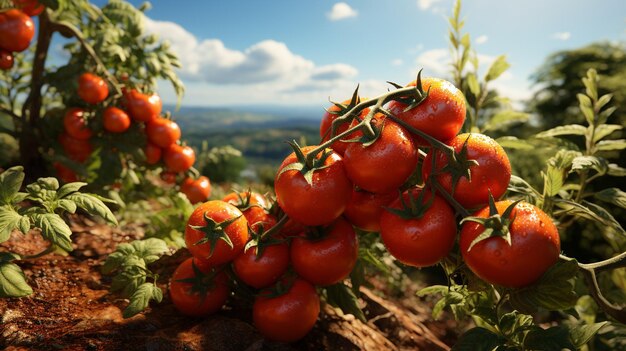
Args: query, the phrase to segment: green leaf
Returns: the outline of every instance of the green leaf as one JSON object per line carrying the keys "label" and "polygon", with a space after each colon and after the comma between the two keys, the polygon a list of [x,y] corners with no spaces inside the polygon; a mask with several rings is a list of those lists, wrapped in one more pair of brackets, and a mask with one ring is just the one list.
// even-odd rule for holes
{"label": "green leaf", "polygon": [[27,284],[25,276],[20,267],[13,263],[4,261],[5,262],[0,262],[0,297],[4,298],[9,297],[21,297],[30,295],[33,292],[31,287]]}
{"label": "green leaf", "polygon": [[510,67],[510,65],[507,61],[505,55],[499,55],[496,59],[492,64],[489,69],[485,77],[485,81],[489,82],[496,79]]}
{"label": "green leaf", "polygon": [[434,286],[429,286],[425,288],[419,290],[416,294],[417,296],[422,297],[429,295],[439,294],[443,294],[447,293],[450,289],[448,286],[440,285],[432,285]]}
{"label": "green leaf", "polygon": [[608,166],[608,170],[607,174],[611,176],[623,177],[626,176],[626,168],[623,168],[619,166],[616,164],[609,164]]}
{"label": "green leaf", "polygon": [[8,169],[0,174],[0,204],[11,204],[14,196],[18,193],[25,177],[22,166],[17,166]]}
{"label": "green leaf", "polygon": [[353,315],[361,321],[366,322],[366,319],[362,311],[359,306],[358,300],[355,294],[349,287],[342,283],[338,283],[325,288],[327,293],[327,302],[333,306],[340,308],[344,313]]}
{"label": "green leaf", "polygon": [[463,334],[452,348],[451,351],[494,351],[498,346],[505,345],[506,339],[484,328],[476,327],[469,330]]}
{"label": "green leaf", "polygon": [[547,196],[555,196],[560,191],[563,186],[564,178],[563,171],[560,169],[555,167],[549,166],[546,172],[541,172],[544,179],[544,191]]}
{"label": "green leaf", "polygon": [[562,326],[557,326],[546,329],[543,329],[538,327],[531,330],[526,336],[524,340],[524,345],[525,349],[531,350],[554,351],[561,351],[564,349],[573,350],[577,349],[570,339],[569,333],[566,327]]}
{"label": "green leaf", "polygon": [[34,227],[40,228],[43,237],[50,242],[68,252],[73,250],[70,237],[72,233],[69,227],[59,215],[51,213],[34,213],[30,215]]}
{"label": "green leaf", "polygon": [[361,259],[357,259],[354,267],[350,275],[350,279],[352,292],[356,295],[360,295],[360,287],[367,283],[365,271],[365,267]]}
{"label": "green leaf", "polygon": [[518,137],[509,136],[506,136],[495,139],[502,147],[511,149],[526,150],[532,150],[536,148],[536,146],[527,140],[521,139],[516,138]]}
{"label": "green leaf", "polygon": [[569,336],[572,343],[577,349],[581,348],[590,341],[593,336],[603,327],[609,323],[605,321],[604,322],[596,323],[588,325],[579,325],[574,327],[569,330]]}
{"label": "green leaf", "polygon": [[601,96],[596,103],[596,108],[597,110],[601,110],[604,106],[610,102],[613,96],[611,95],[613,94],[606,94],[602,96]]}
{"label": "green leaf", "polygon": [[10,252],[0,252],[0,264],[3,263],[5,263],[20,259],[20,256],[17,254]]}
{"label": "green leaf", "polygon": [[589,96],[582,94],[578,93],[577,97],[579,101],[579,107],[585,118],[589,126],[590,125],[594,125],[594,112],[592,106],[592,102]]}
{"label": "green leaf", "polygon": [[611,203],[622,208],[626,209],[626,192],[625,192],[618,188],[609,188],[598,192],[594,193],[594,197],[599,200],[606,202]]}
{"label": "green leaf", "polygon": [[526,122],[529,118],[531,116],[527,113],[511,110],[505,110],[497,113],[493,116],[490,119],[484,127],[482,131],[490,131],[497,130],[509,127],[513,124]]}
{"label": "green leaf", "polygon": [[76,203],[70,200],[66,199],[62,199],[58,201],[57,202],[57,207],[62,209],[72,214],[76,212],[77,208],[77,207]]}
{"label": "green leaf", "polygon": [[603,124],[598,126],[595,130],[593,140],[594,143],[619,130],[623,129],[623,126],[619,125],[607,124]]}
{"label": "green leaf", "polygon": [[130,303],[123,312],[123,318],[129,318],[143,311],[148,307],[151,300],[156,300],[159,304],[162,300],[163,296],[162,290],[155,285],[151,283],[144,283],[136,289],[130,298]]}
{"label": "green leaf", "polygon": [[94,216],[96,215],[101,217],[111,224],[116,225],[118,224],[117,220],[111,211],[104,203],[104,202],[97,197],[91,194],[77,193],[72,194],[68,195],[64,198],[75,202],[78,207],[84,210],[89,214]]}
{"label": "green leaf", "polygon": [[[12,208],[8,206],[2,206],[0,209],[0,242],[5,242],[10,238],[11,232],[15,229],[23,229],[22,222],[23,216],[21,215]],[[24,233],[25,235],[28,231],[27,229]]]}
{"label": "green leaf", "polygon": [[113,277],[111,284],[111,291],[119,293],[122,297],[126,298],[130,298],[139,287],[146,282],[147,275],[146,271],[138,266],[126,266],[123,271]]}
{"label": "green leaf", "polygon": [[513,175],[511,175],[510,181],[508,186],[508,190],[514,192],[526,195],[533,198],[537,196],[539,192],[523,179],[520,177]]}
{"label": "green leaf", "polygon": [[57,198],[62,198],[72,193],[76,192],[86,185],[87,185],[87,183],[79,182],[71,182],[73,183],[68,183],[62,186],[57,192]]}
{"label": "green leaf", "polygon": [[599,113],[598,118],[597,125],[605,124],[608,119],[617,109],[617,108],[615,105],[604,110]]}
{"label": "green leaf", "polygon": [[519,289],[503,289],[509,296],[509,300],[514,309],[526,314],[530,314],[535,312],[540,308],[551,311],[568,309],[574,306],[577,301],[577,296],[574,290],[574,279],[578,271],[578,263],[573,259],[572,261],[559,261],[546,272],[537,282],[530,286]]}
{"label": "green leaf", "polygon": [[144,240],[137,240],[132,242],[131,244],[135,250],[135,254],[146,262],[147,265],[157,260],[169,250],[165,241],[157,238],[149,238]]}
{"label": "green leaf", "polygon": [[618,139],[616,140],[603,140],[598,142],[595,146],[595,150],[598,151],[620,151],[626,149],[626,139]]}
{"label": "green leaf", "polygon": [[605,174],[608,170],[608,162],[606,159],[594,156],[578,156],[572,160],[571,172],[575,172],[582,171],[590,169],[594,169],[601,174]]}
{"label": "green leaf", "polygon": [[585,135],[587,128],[581,125],[575,124],[570,125],[560,126],[538,133],[534,137],[541,138],[552,137],[566,135]]}
{"label": "green leaf", "polygon": [[469,73],[466,78],[467,80],[468,85],[471,92],[474,96],[479,96],[480,92],[481,89],[476,76],[474,73]]}

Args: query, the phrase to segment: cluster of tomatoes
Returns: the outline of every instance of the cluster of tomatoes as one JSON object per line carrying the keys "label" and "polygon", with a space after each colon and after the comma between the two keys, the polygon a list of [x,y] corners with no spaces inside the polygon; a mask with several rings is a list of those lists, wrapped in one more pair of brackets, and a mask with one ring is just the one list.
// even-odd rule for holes
{"label": "cluster of tomatoes", "polygon": [[[418,79],[402,91],[407,95],[377,98],[386,103],[361,103],[357,96],[329,108],[320,125],[321,144],[301,148],[294,142],[294,152],[285,158],[278,170],[274,188],[280,221],[266,210],[265,200],[253,193],[232,194],[219,201],[210,201],[200,205],[189,219],[185,234],[187,246],[193,257],[182,263],[172,277],[170,293],[175,304],[182,312],[193,315],[204,315],[219,310],[230,294],[229,280],[224,267],[231,267],[236,279],[258,290],[253,307],[253,321],[258,330],[269,339],[288,342],[299,339],[311,330],[321,309],[317,289],[342,282],[349,276],[358,258],[358,231],[377,232],[391,255],[404,264],[416,267],[432,266],[449,256],[457,245],[466,265],[483,280],[503,287],[516,288],[532,284],[558,259],[560,244],[556,227],[545,213],[531,204],[507,200],[495,201],[505,194],[511,175],[510,163],[504,149],[490,137],[476,133],[459,134],[465,119],[465,99],[461,92],[449,82],[435,78]],[[476,210],[471,217],[468,210]]]}
{"label": "cluster of tomatoes", "polygon": [[26,50],[30,45],[35,33],[35,26],[31,17],[38,15],[46,8],[36,0],[12,0],[15,8],[0,13],[0,69],[4,70],[8,70],[12,68],[14,64],[14,53]]}
{"label": "cluster of tomatoes", "polygon": [[[109,95],[109,87],[106,81],[98,75],[86,72],[80,75],[78,79],[77,94],[87,107],[72,107],[66,111],[63,120],[64,131],[60,134],[58,140],[68,158],[79,163],[84,163],[95,150],[90,139],[100,133],[109,133],[118,134],[127,132],[133,123],[138,124],[145,134],[147,141],[144,151],[146,164],[152,166],[163,164],[165,169],[161,175],[166,182],[174,183],[177,175],[189,171],[195,161],[195,152],[191,147],[180,143],[181,131],[177,123],[170,119],[162,117],[162,101],[157,93],[146,94],[134,89],[123,89],[123,99],[117,99],[119,107],[115,105],[116,98],[110,99],[111,103],[106,102]],[[197,178],[185,177],[181,184],[181,192],[185,193],[192,203],[206,201],[210,195],[211,185],[207,177],[203,176]],[[58,162],[54,164],[60,178],[66,182],[76,181],[78,177],[72,170]]]}

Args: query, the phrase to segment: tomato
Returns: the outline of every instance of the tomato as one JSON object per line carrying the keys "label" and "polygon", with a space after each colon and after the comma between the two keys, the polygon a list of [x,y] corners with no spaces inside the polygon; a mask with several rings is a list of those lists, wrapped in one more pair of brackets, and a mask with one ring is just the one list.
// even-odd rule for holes
{"label": "tomato", "polygon": [[21,11],[16,9],[12,9],[0,13],[0,48],[12,52],[21,52],[25,50],[29,47],[30,43],[34,36],[35,32],[35,28],[33,20],[27,15]]}
{"label": "tomato", "polygon": [[[193,256],[205,260],[211,264],[215,265],[231,261],[242,252],[249,238],[248,227],[247,221],[239,209],[232,205],[222,201],[216,200],[206,202],[197,207],[189,218],[185,230],[185,239],[186,245]],[[226,238],[232,243],[232,247],[226,242]],[[212,221],[207,221],[208,217]],[[227,221],[231,221],[230,225]]]}
{"label": "tomato", "polygon": [[53,165],[57,173],[59,179],[63,181],[65,183],[77,182],[78,178],[75,172],[69,168],[58,162],[55,162]]}
{"label": "tomato", "polygon": [[115,133],[120,133],[125,132],[129,128],[131,124],[131,120],[126,112],[116,107],[109,107],[104,110],[103,115],[103,125],[104,129],[110,132]]}
{"label": "tomato", "polygon": [[37,0],[12,0],[13,4],[23,12],[29,16],[38,16],[46,7]]}
{"label": "tomato", "polygon": [[[511,246],[501,237],[491,237],[477,243],[468,252],[471,242],[486,229],[482,224],[468,221],[463,224],[461,231],[459,245],[464,260],[468,267],[478,276],[489,283],[506,287],[518,288],[530,285],[538,279],[554,264],[558,261],[560,252],[560,240],[557,228],[548,215],[538,208],[526,202],[520,202],[514,208],[510,217],[513,221],[508,226],[511,238]],[[509,200],[496,202],[497,213],[502,214],[513,202]],[[473,214],[484,219],[490,215],[488,206]]]}
{"label": "tomato", "polygon": [[240,209],[254,232],[258,233],[261,228],[265,231],[274,226],[277,222],[276,218],[270,214],[266,210],[269,205],[268,201],[262,194],[247,191],[238,193],[234,192],[228,194],[221,200],[232,204]]}
{"label": "tomato", "polygon": [[254,191],[244,191],[239,193],[235,192],[232,192],[224,196],[222,200],[238,207],[245,206],[247,201],[247,206],[256,205],[264,209],[271,207],[266,197],[259,193]]}
{"label": "tomato", "polygon": [[76,139],[85,140],[90,139],[93,135],[93,131],[88,127],[86,119],[84,117],[84,113],[85,111],[79,108],[70,108],[66,113],[64,117],[64,124],[65,130],[68,135]]}
{"label": "tomato", "polygon": [[[511,176],[511,168],[509,160],[503,148],[494,140],[486,135],[474,133],[470,134],[466,133],[457,136],[446,144],[452,146],[457,154],[461,151],[465,142],[467,141],[467,160],[477,160],[478,164],[470,166],[471,182],[463,175],[458,181],[453,196],[460,204],[467,208],[474,208],[488,203],[490,191],[494,198],[498,199],[506,192]],[[448,193],[452,193],[453,179],[451,173],[446,172],[437,174],[436,179]],[[422,170],[424,179],[427,179],[432,171],[432,162],[433,152],[431,151],[425,159]],[[436,150],[436,168],[439,173],[448,162],[448,156]]]}
{"label": "tomato", "polygon": [[146,156],[146,163],[150,164],[151,165],[157,164],[161,159],[162,153],[163,153],[161,148],[149,142],[148,142],[144,151],[144,152]]}
{"label": "tomato", "polygon": [[291,218],[290,217],[283,226],[278,232],[276,236],[280,238],[285,238],[294,236],[298,236],[304,233],[306,228],[303,224],[296,221]]}
{"label": "tomato", "polygon": [[[459,133],[464,123],[466,114],[466,105],[465,98],[462,92],[451,83],[443,79],[427,77],[422,79],[422,87],[424,92],[429,91],[428,96],[421,104],[407,111],[403,111],[409,106],[401,101],[392,101],[387,105],[388,109],[392,114],[406,122],[414,128],[419,130],[443,142],[449,140]],[[419,146],[429,146],[430,144],[420,137],[415,135],[413,141]],[[406,86],[416,86],[416,82],[414,81]]]}
{"label": "tomato", "polygon": [[366,231],[378,232],[380,229],[380,217],[384,211],[384,207],[388,206],[391,202],[398,198],[398,193],[394,191],[393,192],[377,194],[358,189],[354,189],[351,200],[345,210],[344,215],[353,226]]}
{"label": "tomato", "polygon": [[298,275],[315,285],[324,286],[335,284],[345,279],[351,272],[358,258],[358,241],[353,227],[343,218],[339,218],[327,228],[322,229],[321,238],[305,237],[298,237],[294,238],[291,244],[291,249],[292,265]]}
{"label": "tomato", "polygon": [[90,104],[97,104],[105,100],[109,93],[109,89],[107,84],[104,79],[96,75],[89,73],[83,73],[78,80],[78,88],[77,93],[82,100]]}
{"label": "tomato", "polygon": [[74,160],[78,162],[82,162],[86,161],[93,151],[93,147],[88,140],[83,140],[74,138],[63,132],[59,137],[59,142],[70,159]]}
{"label": "tomato", "polygon": [[[332,122],[347,111],[343,111],[341,107],[337,105],[332,105],[323,115],[320,126],[320,135],[322,143],[330,139],[332,129]],[[343,155],[349,143],[337,141],[332,143],[330,147],[340,155]],[[344,123],[338,126],[335,135],[338,135],[347,130],[351,125],[350,121],[349,123]],[[370,109],[365,107],[359,114],[361,119],[365,117],[369,113]],[[351,100],[345,100],[342,104],[347,106],[350,104]],[[356,136],[347,136],[341,140],[348,140]],[[366,100],[362,99],[358,102]]]}
{"label": "tomato", "polygon": [[176,182],[176,173],[165,171],[160,174],[160,177],[165,183],[170,184],[175,184]]}
{"label": "tomato", "polygon": [[177,123],[171,120],[161,117],[150,120],[146,125],[146,133],[150,142],[162,148],[166,148],[175,143],[181,138],[181,131]]}
{"label": "tomato", "polygon": [[[432,266],[448,255],[454,244],[457,230],[455,212],[447,202],[436,194],[431,205],[421,213],[420,217],[407,219],[388,211],[384,211],[380,219],[380,233],[382,241],[391,255],[404,264],[416,267],[423,267]],[[408,205],[410,197],[417,200],[421,191],[417,189],[412,189],[403,193],[403,199]],[[389,207],[397,209],[402,208],[401,198],[397,198]],[[427,204],[433,194],[426,193],[421,204]]]}
{"label": "tomato", "polygon": [[163,160],[168,169],[169,170],[177,173],[186,171],[192,167],[196,159],[194,150],[188,146],[183,146],[176,144],[171,144],[168,148],[164,149]]}
{"label": "tomato", "polygon": [[132,118],[137,121],[148,122],[158,117],[162,110],[162,99],[156,94],[147,95],[133,89],[125,93],[125,101],[127,109]]}
{"label": "tomato", "polygon": [[5,51],[7,50],[0,49],[0,69],[4,70],[8,70],[12,68],[14,64],[14,59],[13,54],[9,51]]}
{"label": "tomato", "polygon": [[[330,153],[324,163],[325,168],[320,169],[313,172],[311,185],[309,185],[300,171],[290,170],[283,172],[281,170],[298,161],[295,153],[291,153],[280,165],[275,181],[275,188],[278,204],[288,216],[305,225],[311,226],[322,225],[330,223],[340,216],[349,202],[352,190],[352,184],[348,178],[344,169],[344,163],[341,157],[330,148],[323,151]],[[310,146],[302,149],[305,155],[315,147]],[[318,160],[322,153],[317,155]]]}
{"label": "tomato", "polygon": [[251,247],[236,258],[233,262],[233,268],[235,273],[244,283],[257,289],[266,287],[273,284],[286,272],[289,265],[289,246],[285,243],[264,246],[261,252],[259,256],[256,247]]}
{"label": "tomato", "polygon": [[383,128],[380,137],[371,145],[366,147],[360,143],[353,143],[348,146],[344,155],[345,166],[348,176],[356,186],[373,193],[386,193],[394,191],[404,183],[414,171],[418,161],[418,152],[412,141],[410,136],[402,127],[388,119],[383,118],[380,114],[372,118],[372,125],[376,128]]}
{"label": "tomato", "polygon": [[261,334],[269,339],[282,342],[292,342],[301,339],[312,329],[316,322],[320,311],[320,302],[319,297],[314,287],[309,283],[301,279],[296,279],[286,293],[278,296],[269,296],[261,294],[255,300],[253,307],[253,321],[254,325]]}
{"label": "tomato", "polygon": [[185,194],[191,203],[194,204],[207,201],[211,193],[211,184],[209,180],[206,176],[201,176],[196,179],[190,178],[186,178],[183,182],[181,186],[181,192]]}
{"label": "tomato", "polygon": [[173,303],[177,310],[186,315],[195,317],[206,316],[219,311],[225,304],[230,294],[230,290],[228,278],[224,271],[217,272],[207,263],[195,258],[188,258],[177,267],[172,276],[170,282],[169,293]]}

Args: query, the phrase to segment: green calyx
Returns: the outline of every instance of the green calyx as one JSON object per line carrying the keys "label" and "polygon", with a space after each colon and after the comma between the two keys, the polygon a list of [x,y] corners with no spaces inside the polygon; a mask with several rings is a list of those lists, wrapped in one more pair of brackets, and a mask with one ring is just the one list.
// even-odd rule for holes
{"label": "green calyx", "polygon": [[[403,111],[406,112],[420,105],[428,97],[430,90],[430,86],[427,91],[423,91],[421,76],[422,71],[421,68],[417,75],[416,82],[416,86],[413,94],[408,96],[404,96],[394,99],[397,101],[407,105]],[[393,82],[386,82],[390,84],[397,89],[401,89],[405,87],[400,85]]]}
{"label": "green calyx", "polygon": [[435,196],[431,195],[429,199],[425,201],[425,197],[427,192],[422,189],[419,193],[417,197],[413,196],[413,192],[409,190],[408,197],[408,203],[407,201],[401,192],[400,193],[401,208],[397,209],[395,208],[385,207],[385,211],[386,210],[396,215],[405,220],[416,219],[421,218],[432,205],[434,201]]}
{"label": "green calyx", "polygon": [[223,240],[232,250],[233,244],[230,238],[225,231],[228,226],[239,219],[241,215],[226,220],[219,223],[207,216],[206,211],[204,214],[204,218],[207,224],[203,226],[189,226],[193,229],[204,233],[204,237],[195,243],[193,245],[199,245],[207,243],[211,244],[210,245],[210,250],[209,257],[211,257],[214,252],[216,244],[218,240]]}
{"label": "green calyx", "polygon": [[282,173],[293,170],[299,171],[303,176],[307,183],[307,184],[312,185],[312,180],[314,172],[329,167],[325,165],[325,163],[328,157],[332,154],[332,150],[328,149],[321,150],[321,155],[312,159],[311,161],[305,156],[301,148],[295,140],[287,143],[293,148],[297,161],[284,167],[278,175],[279,177]]}
{"label": "green calyx", "polygon": [[251,238],[248,242],[244,248],[244,253],[250,249],[255,249],[255,260],[257,261],[261,258],[266,247],[283,243],[286,240],[282,239],[277,239],[271,236],[266,234],[268,230],[265,229],[262,223],[261,223],[256,231],[249,225],[248,228]]}
{"label": "green calyx", "polygon": [[[471,183],[471,172],[470,168],[473,166],[478,165],[477,161],[468,157],[467,144],[471,135],[471,133],[465,140],[461,149],[458,153],[452,152],[450,153],[448,162],[441,170],[442,173],[450,173],[452,177],[452,194],[454,194],[457,184],[460,178],[465,177]],[[435,169],[436,156],[432,158],[433,166],[432,170]]]}
{"label": "green calyx", "polygon": [[198,294],[199,296],[206,297],[207,293],[215,288],[215,277],[220,272],[214,269],[207,273],[202,272],[195,264],[195,263],[192,259],[192,268],[194,272],[194,276],[188,278],[176,280],[176,282],[183,283],[191,285],[190,292],[194,294]]}
{"label": "green calyx", "polygon": [[493,237],[501,237],[507,242],[510,247],[511,243],[511,234],[509,228],[514,221],[516,216],[511,216],[512,212],[515,207],[521,200],[516,201],[506,208],[502,215],[498,213],[493,196],[489,193],[489,217],[486,218],[473,216],[464,218],[461,222],[462,225],[465,222],[473,222],[478,223],[484,226],[484,231],[475,238],[471,243],[467,251],[468,252],[477,244],[480,242]]}

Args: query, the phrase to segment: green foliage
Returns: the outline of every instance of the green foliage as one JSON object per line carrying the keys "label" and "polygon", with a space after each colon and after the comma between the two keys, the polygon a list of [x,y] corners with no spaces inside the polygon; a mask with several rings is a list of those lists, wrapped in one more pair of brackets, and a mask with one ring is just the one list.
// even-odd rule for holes
{"label": "green foliage", "polygon": [[209,151],[207,142],[203,142],[202,149],[198,158],[198,168],[200,172],[208,177],[214,182],[218,183],[227,182],[236,182],[241,179],[241,172],[245,169],[246,161],[243,157],[240,151],[229,145],[218,147],[212,147]]}

